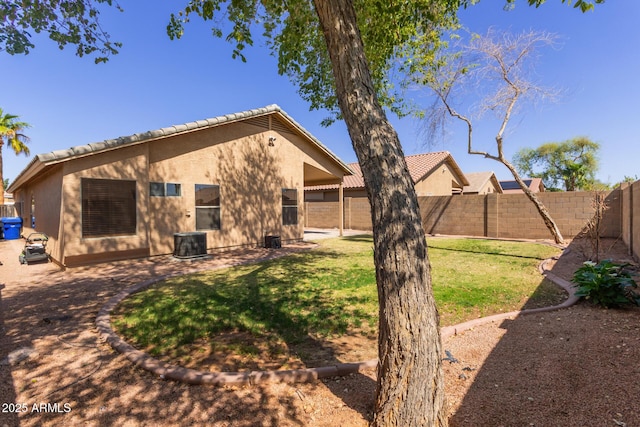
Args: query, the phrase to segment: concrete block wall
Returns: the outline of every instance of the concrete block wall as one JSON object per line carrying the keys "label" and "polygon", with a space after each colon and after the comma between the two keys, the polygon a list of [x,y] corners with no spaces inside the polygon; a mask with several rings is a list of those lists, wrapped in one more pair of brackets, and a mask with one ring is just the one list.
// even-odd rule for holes
{"label": "concrete block wall", "polygon": [[[504,194],[497,197],[498,225],[496,234],[491,237],[543,239],[549,238],[550,234],[535,206],[524,194]],[[547,192],[538,194],[539,199],[543,203],[558,226],[564,238],[572,238],[579,234],[594,214],[593,202],[594,194],[590,192]],[[617,237],[621,234],[620,213],[620,193],[615,189],[605,195],[610,207],[605,213],[602,237]]]}
{"label": "concrete block wall", "polygon": [[[320,202],[312,201],[305,202],[304,221],[305,227],[318,228],[339,228],[339,205],[337,201],[324,201]],[[372,229],[370,207],[367,197],[361,197],[355,198],[349,197],[345,197],[344,202],[344,228],[349,229],[371,231]]]}
{"label": "concrete block wall", "polygon": [[347,215],[349,215],[350,221],[350,229],[359,230],[373,230],[372,224],[370,204],[367,198],[350,198],[350,204],[349,202],[350,211],[347,213],[347,205],[345,202],[345,219]]}
{"label": "concrete block wall", "polygon": [[630,205],[630,212],[628,213],[631,225],[630,234],[631,239],[628,245],[631,249],[633,254],[636,259],[640,259],[640,185],[640,181],[636,181],[630,188],[631,189],[630,198],[631,196]]}
{"label": "concrete block wall", "polygon": [[481,195],[470,195],[468,196],[441,196],[419,197],[419,201],[424,228],[426,233],[431,234],[445,234],[479,236],[484,236],[486,232],[485,196]]}
{"label": "concrete block wall", "polygon": [[304,202],[304,223],[305,227],[320,228],[339,228],[339,203],[336,201],[332,202]]}
{"label": "concrete block wall", "polygon": [[637,181],[632,184],[624,183],[621,186],[622,211],[621,216],[622,230],[621,232],[623,240],[629,249],[630,253],[636,260],[640,259],[640,181]]}
{"label": "concrete block wall", "polygon": [[[429,234],[443,234],[510,238],[551,239],[550,234],[534,205],[524,194],[492,194],[483,195],[468,195],[419,197],[424,229]],[[593,204],[594,193],[589,192],[549,192],[537,194],[556,222],[564,238],[573,238],[583,230],[588,220],[594,215]],[[606,198],[609,208],[605,213],[602,237],[619,237],[623,232],[623,201],[632,197],[630,193],[622,193],[619,189],[606,193]],[[338,228],[338,202],[306,202],[305,207],[305,226]],[[370,208],[367,198],[345,198],[344,211],[344,229],[371,230]],[[635,240],[640,249],[640,220],[638,220]],[[640,194],[634,198],[638,206],[635,212],[640,212]],[[640,192],[640,183],[632,188],[636,193]]]}

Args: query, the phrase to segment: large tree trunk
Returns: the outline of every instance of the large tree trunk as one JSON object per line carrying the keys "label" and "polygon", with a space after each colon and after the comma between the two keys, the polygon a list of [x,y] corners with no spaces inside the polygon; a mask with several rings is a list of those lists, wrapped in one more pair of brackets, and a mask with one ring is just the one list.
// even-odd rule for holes
{"label": "large tree trunk", "polygon": [[339,0],[314,0],[315,5],[327,44],[334,72],[338,99],[364,178],[368,196],[371,204],[374,241],[374,257],[379,300],[379,359],[375,414],[373,424],[379,426],[446,426],[441,349],[438,315],[432,293],[427,247],[415,190],[407,168],[398,136],[388,121],[376,97],[351,1]]}

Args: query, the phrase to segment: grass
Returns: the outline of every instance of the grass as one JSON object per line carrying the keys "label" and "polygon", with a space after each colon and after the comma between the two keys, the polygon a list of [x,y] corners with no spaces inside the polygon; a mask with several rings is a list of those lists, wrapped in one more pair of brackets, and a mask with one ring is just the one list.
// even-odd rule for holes
{"label": "grass", "polygon": [[[164,281],[130,297],[119,306],[112,317],[115,328],[134,344],[156,355],[180,357],[191,351],[194,343],[211,341],[212,337],[236,335],[242,338],[236,342],[226,340],[225,349],[250,355],[259,353],[262,346],[274,352],[303,343],[311,337],[320,339],[356,333],[375,338],[378,312],[377,293],[373,263],[372,239],[368,236],[357,236],[352,238],[323,240],[319,249],[256,264],[185,276]],[[433,287],[443,327],[482,316],[518,309],[524,306],[546,305],[558,298],[558,291],[542,281],[536,267],[541,260],[558,253],[557,249],[537,244],[467,239],[430,239],[429,254],[432,266]],[[247,336],[256,338],[252,343]]]}

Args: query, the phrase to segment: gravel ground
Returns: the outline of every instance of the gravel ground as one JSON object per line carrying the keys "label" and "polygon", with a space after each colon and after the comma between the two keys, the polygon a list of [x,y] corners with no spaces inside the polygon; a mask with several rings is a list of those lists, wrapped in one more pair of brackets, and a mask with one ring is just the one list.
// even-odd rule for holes
{"label": "gravel ground", "polygon": [[[220,254],[213,259],[191,263],[177,262],[165,257],[60,271],[52,264],[22,266],[16,261],[23,243],[19,241],[0,241],[0,360],[0,426],[58,426],[62,425],[129,426],[209,425],[214,426],[366,426],[371,417],[376,374],[371,370],[345,377],[303,384],[272,383],[240,387],[191,386],[164,380],[137,368],[98,339],[94,321],[99,308],[114,294],[142,280],[166,274],[211,268],[306,248],[303,244],[280,251],[249,250]],[[444,340],[444,346],[459,362],[444,364],[451,426],[640,426],[640,309],[604,310],[581,303],[566,310],[528,315],[480,326]],[[575,246],[554,265],[553,273],[568,279],[581,261],[581,249]],[[621,259],[626,257],[626,247],[608,244],[610,257]]]}

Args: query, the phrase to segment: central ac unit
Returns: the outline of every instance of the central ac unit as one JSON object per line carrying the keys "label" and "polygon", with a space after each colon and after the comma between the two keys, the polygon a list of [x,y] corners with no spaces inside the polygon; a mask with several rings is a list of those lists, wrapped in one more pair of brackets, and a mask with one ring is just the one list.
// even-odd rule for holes
{"label": "central ac unit", "polygon": [[202,232],[187,232],[183,233],[174,233],[174,250],[173,255],[178,258],[190,258],[206,256],[207,254],[207,250],[206,233]]}

